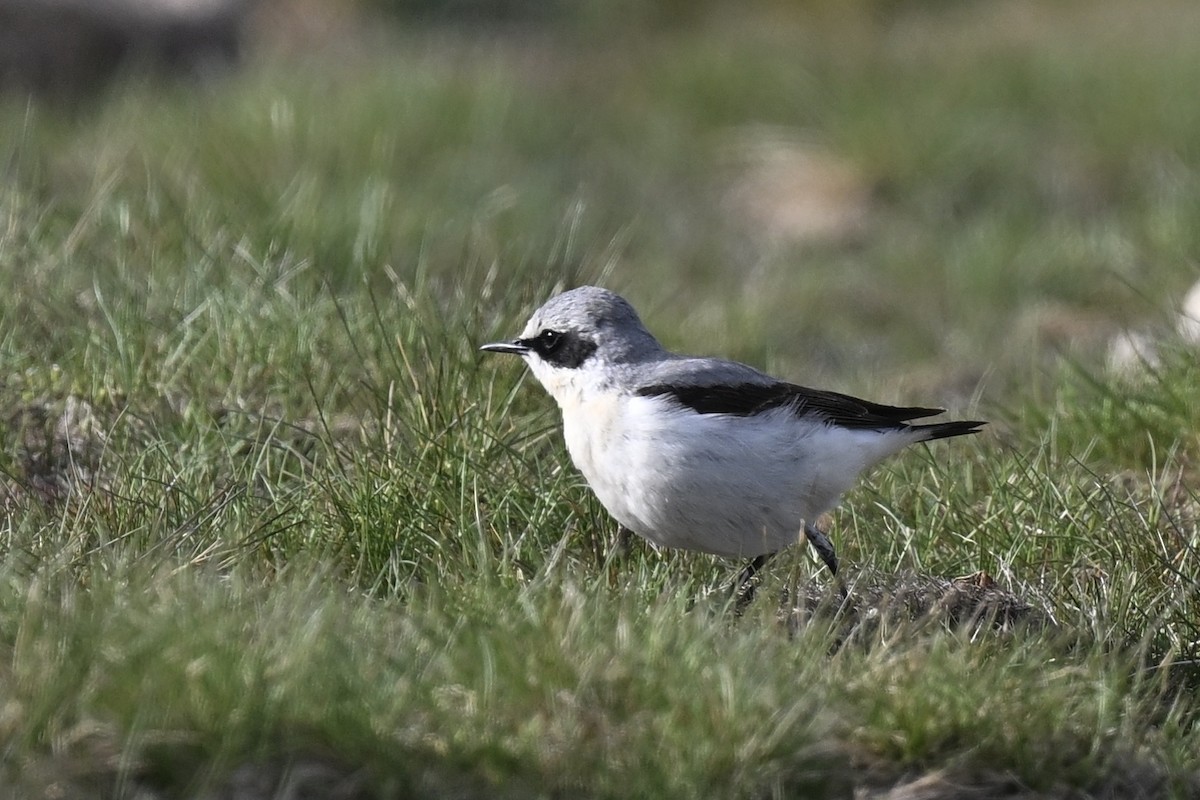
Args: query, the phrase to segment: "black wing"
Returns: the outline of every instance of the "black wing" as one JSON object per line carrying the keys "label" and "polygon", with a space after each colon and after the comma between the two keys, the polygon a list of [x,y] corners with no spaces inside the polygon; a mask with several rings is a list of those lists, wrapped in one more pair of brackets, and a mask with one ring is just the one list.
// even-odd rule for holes
{"label": "black wing", "polygon": [[722,414],[738,416],[751,416],[775,408],[788,407],[799,417],[813,416],[844,428],[882,430],[906,427],[905,422],[942,413],[942,409],[918,407],[893,407],[834,392],[812,389],[784,382],[766,383],[739,383],[700,385],[665,383],[649,385],[638,390],[638,395],[665,397],[700,414]]}

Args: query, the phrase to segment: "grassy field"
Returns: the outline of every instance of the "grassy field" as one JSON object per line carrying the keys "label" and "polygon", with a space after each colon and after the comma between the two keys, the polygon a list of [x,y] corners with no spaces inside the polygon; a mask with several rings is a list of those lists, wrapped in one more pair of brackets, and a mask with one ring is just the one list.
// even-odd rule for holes
{"label": "grassy field", "polygon": [[[1171,332],[1179,299],[1200,274],[1200,6],[1174,1],[995,3],[766,4],[734,14],[714,4],[692,21],[596,39],[576,30],[412,28],[337,42],[305,59],[261,53],[237,73],[202,87],[129,79],[80,107],[0,100],[0,784],[9,798],[574,797],[1197,797],[1200,786],[1200,363]],[[743,359],[800,382],[992,421],[983,435],[914,449],[871,473],[830,521],[850,592],[845,608],[820,565],[798,547],[775,561],[747,614],[733,616],[724,589],[742,565],[637,544],[623,558],[611,556],[616,528],[568,462],[552,401],[511,361],[479,357],[477,345],[515,334],[530,311],[560,287],[597,282],[626,294],[668,347]],[[1158,334],[1160,362],[1131,377],[1105,371],[1106,342],[1126,327]]]}

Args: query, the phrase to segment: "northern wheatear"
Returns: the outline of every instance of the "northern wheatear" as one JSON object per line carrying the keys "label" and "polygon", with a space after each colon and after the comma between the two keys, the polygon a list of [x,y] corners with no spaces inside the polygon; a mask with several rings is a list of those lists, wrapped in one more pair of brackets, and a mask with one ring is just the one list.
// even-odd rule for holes
{"label": "northern wheatear", "polygon": [[910,444],[977,432],[984,422],[960,421],[915,425],[909,421],[941,413],[941,409],[890,406],[781,381],[744,364],[712,358],[686,357],[669,352],[646,330],[632,306],[615,292],[586,285],[554,296],[533,314],[519,339],[484,345],[481,350],[520,355],[561,408],[566,443],[573,461],[606,509],[623,526],[659,546],[695,550],[728,557],[753,559],[747,578],[773,554],[799,539],[801,530],[833,574],[839,565],[831,542],[813,523],[823,512],[831,510],[864,470]]}

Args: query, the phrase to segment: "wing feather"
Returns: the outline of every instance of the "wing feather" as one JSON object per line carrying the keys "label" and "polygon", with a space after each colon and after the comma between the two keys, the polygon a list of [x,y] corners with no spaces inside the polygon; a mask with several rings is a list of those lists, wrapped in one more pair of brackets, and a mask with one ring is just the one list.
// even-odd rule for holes
{"label": "wing feather", "polygon": [[641,396],[665,397],[677,404],[701,414],[722,414],[736,416],[751,416],[782,407],[789,408],[798,418],[813,417],[844,428],[880,430],[905,428],[908,421],[940,414],[944,410],[935,408],[890,406],[831,391],[814,389],[778,380],[742,364],[712,359],[682,359],[669,363],[636,392]]}
{"label": "wing feather", "polygon": [[702,385],[698,384],[655,384],[642,387],[637,393],[643,396],[661,396],[701,414],[723,414],[737,416],[752,416],[776,408],[787,407],[798,417],[817,417],[841,427],[863,429],[884,429],[904,427],[905,422],[942,413],[942,409],[919,407],[893,407],[864,400],[847,395],[780,382],[771,385],[747,384]]}

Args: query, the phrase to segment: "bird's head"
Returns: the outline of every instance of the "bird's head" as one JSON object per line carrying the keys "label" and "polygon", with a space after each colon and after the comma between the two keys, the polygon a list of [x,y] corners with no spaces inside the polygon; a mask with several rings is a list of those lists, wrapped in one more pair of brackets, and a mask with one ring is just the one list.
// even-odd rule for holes
{"label": "bird's head", "polygon": [[533,314],[519,337],[511,341],[486,344],[480,350],[518,355],[525,360],[538,380],[560,403],[564,392],[587,385],[603,385],[609,381],[615,367],[661,356],[662,348],[642,324],[635,310],[623,297],[601,287],[584,286],[554,296]]}

